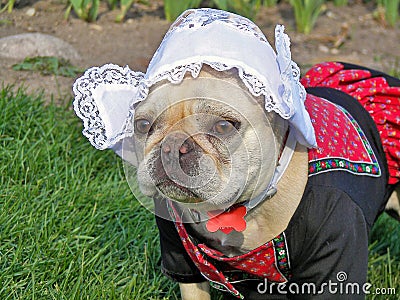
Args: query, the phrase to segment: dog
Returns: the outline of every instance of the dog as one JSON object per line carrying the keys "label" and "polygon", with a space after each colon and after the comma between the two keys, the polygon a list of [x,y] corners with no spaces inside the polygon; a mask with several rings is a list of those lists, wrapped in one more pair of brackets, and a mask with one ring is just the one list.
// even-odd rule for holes
{"label": "dog", "polygon": [[[363,298],[368,289],[366,278],[368,258],[368,233],[376,219],[386,206],[392,216],[399,218],[399,169],[392,134],[399,124],[388,123],[400,108],[400,81],[385,74],[359,66],[334,62],[316,65],[300,80],[298,67],[290,58],[289,40],[282,26],[276,28],[276,55],[257,26],[245,18],[226,12],[209,9],[185,11],[171,27],[152,60],[146,74],[112,65],[89,69],[74,85],[75,101],[73,107],[86,126],[83,132],[97,149],[111,148],[136,170],[140,192],[154,200],[153,210],[159,230],[163,273],[179,282],[182,299],[210,299],[210,286],[223,291],[227,298],[252,299],[284,299],[292,297],[319,297],[323,299],[336,298],[328,288],[331,284],[350,283],[358,289],[346,296],[350,299]],[[381,112],[372,113],[383,98],[388,113],[383,123]]]}

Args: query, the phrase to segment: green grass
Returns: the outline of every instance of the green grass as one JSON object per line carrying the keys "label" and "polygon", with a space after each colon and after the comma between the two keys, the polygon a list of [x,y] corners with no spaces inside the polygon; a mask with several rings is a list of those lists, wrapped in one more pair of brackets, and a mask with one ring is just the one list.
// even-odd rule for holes
{"label": "green grass", "polygon": [[[399,299],[400,289],[400,223],[391,218],[386,214],[382,214],[379,218],[371,231],[370,244],[369,248],[370,252],[369,259],[369,264],[368,281],[372,286],[370,289],[371,293],[366,299]],[[382,288],[386,289],[395,288],[397,296],[395,295],[378,295],[374,294],[375,288]]]}
{"label": "green grass", "polygon": [[157,232],[153,215],[140,206],[133,197],[125,181],[120,160],[113,153],[96,151],[81,134],[81,125],[71,110],[53,105],[43,106],[39,96],[28,96],[21,90],[12,94],[10,88],[5,88],[0,93],[0,202],[0,299],[175,299],[176,288],[159,271],[159,252]]}
{"label": "green grass", "polygon": [[[125,180],[121,161],[111,152],[94,150],[81,133],[81,123],[69,107],[60,107],[53,104],[43,105],[40,96],[28,95],[22,90],[13,92],[9,86],[0,90],[0,287],[0,299],[176,299],[179,295],[177,286],[161,274],[159,267],[159,251],[157,231],[153,215],[142,207],[134,198]],[[369,280],[375,287],[399,287],[400,262],[400,225],[383,215],[372,232]],[[369,299],[398,299],[387,297],[378,297],[370,295]]]}

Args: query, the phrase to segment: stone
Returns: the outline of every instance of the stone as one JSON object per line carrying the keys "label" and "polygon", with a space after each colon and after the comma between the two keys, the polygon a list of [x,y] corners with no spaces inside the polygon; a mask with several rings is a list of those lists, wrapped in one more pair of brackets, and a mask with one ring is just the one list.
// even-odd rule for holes
{"label": "stone", "polygon": [[36,13],[36,12],[35,8],[31,7],[30,9],[29,7],[25,13],[27,16],[33,17]]}
{"label": "stone", "polygon": [[324,53],[328,53],[329,52],[329,48],[326,46],[322,44],[319,44],[318,46],[318,50]]}
{"label": "stone", "polygon": [[97,31],[102,31],[103,29],[103,27],[99,25],[95,24],[91,24],[90,23],[89,28]]}
{"label": "stone", "polygon": [[335,48],[331,48],[333,49],[330,49],[330,53],[334,55],[338,55],[340,53],[339,49]]}
{"label": "stone", "polygon": [[53,56],[66,59],[75,62],[80,60],[80,56],[73,46],[66,42],[60,39],[50,35],[39,33],[26,33],[5,37],[0,39],[0,56],[2,57],[16,59],[24,59],[28,57],[45,56]]}

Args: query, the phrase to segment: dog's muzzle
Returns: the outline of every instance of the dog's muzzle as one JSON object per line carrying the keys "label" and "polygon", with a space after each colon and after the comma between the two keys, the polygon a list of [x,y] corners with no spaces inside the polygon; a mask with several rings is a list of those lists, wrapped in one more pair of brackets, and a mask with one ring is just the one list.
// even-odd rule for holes
{"label": "dog's muzzle", "polygon": [[[160,144],[159,155],[153,171],[153,177],[155,184],[160,191],[170,198],[175,198],[174,200],[185,202],[192,202],[197,198],[195,190],[202,187],[213,177],[213,173],[209,166],[213,165],[210,157],[204,154],[202,150],[193,139],[193,138],[182,132],[173,132],[168,134]],[[175,197],[170,194],[187,194],[188,198]],[[204,169],[207,169],[207,174],[204,174]],[[194,202],[201,201],[202,200],[198,199]]]}

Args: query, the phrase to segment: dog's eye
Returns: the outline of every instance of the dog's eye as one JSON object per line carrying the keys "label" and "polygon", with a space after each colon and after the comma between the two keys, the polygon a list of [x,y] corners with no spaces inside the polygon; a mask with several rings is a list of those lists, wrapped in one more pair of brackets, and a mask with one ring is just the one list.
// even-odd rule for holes
{"label": "dog's eye", "polygon": [[145,119],[137,119],[139,120],[135,120],[135,132],[138,133],[145,134],[149,132],[151,127],[151,122],[149,120]]}
{"label": "dog's eye", "polygon": [[230,133],[235,129],[235,125],[234,122],[226,120],[221,120],[219,121],[218,121],[214,124],[212,129],[213,131],[214,132],[220,135],[225,135]]}

